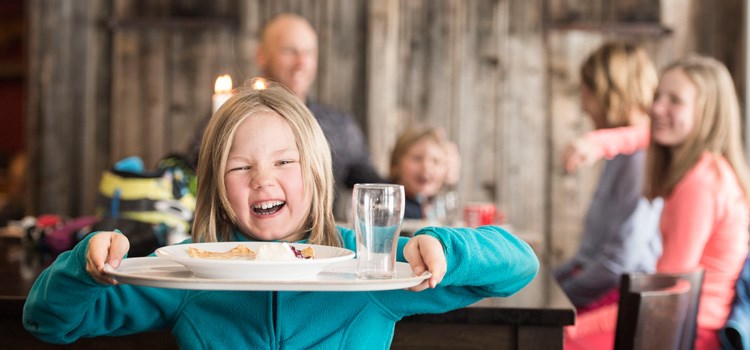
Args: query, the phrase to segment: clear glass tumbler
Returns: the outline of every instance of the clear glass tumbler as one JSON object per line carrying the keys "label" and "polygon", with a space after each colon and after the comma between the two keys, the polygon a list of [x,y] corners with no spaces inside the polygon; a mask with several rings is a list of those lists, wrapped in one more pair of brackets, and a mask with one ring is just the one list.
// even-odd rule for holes
{"label": "clear glass tumbler", "polygon": [[388,184],[356,184],[353,189],[352,202],[353,225],[356,231],[357,253],[357,277],[365,279],[383,279],[392,278],[395,274],[395,265],[397,244],[404,213],[404,189],[402,185]]}

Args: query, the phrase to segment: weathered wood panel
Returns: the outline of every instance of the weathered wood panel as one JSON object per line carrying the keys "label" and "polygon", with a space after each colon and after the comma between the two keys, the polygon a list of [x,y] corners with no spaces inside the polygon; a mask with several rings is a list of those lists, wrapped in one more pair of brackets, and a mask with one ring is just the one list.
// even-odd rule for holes
{"label": "weathered wood panel", "polygon": [[134,2],[122,1],[117,3],[112,17],[113,45],[113,55],[112,140],[110,157],[114,160],[133,155],[142,157],[147,166],[152,167],[163,157],[169,153],[185,150],[192,140],[195,126],[210,114],[210,104],[214,80],[218,75],[228,73],[237,78],[240,65],[247,65],[247,59],[233,56],[237,51],[234,44],[237,19],[230,16],[237,2],[226,1],[198,4],[191,2],[181,3],[169,1]]}
{"label": "weathered wood panel", "polygon": [[96,151],[102,149],[103,141],[106,136],[106,117],[101,107],[109,99],[101,92],[109,82],[100,68],[105,66],[108,55],[106,41],[100,30],[104,16],[108,11],[108,4],[62,1],[30,1],[27,5],[29,16],[28,118],[27,122],[29,195],[27,196],[30,214],[53,213],[64,215],[78,215],[83,205],[91,204],[90,191],[87,184],[96,183],[97,173],[102,166],[103,156]]}
{"label": "weathered wood panel", "polygon": [[380,170],[387,177],[388,157],[385,145],[391,144],[395,141],[393,133],[388,130],[397,130],[402,118],[398,107],[399,83],[405,79],[397,70],[399,59],[400,8],[398,0],[387,0],[383,1],[371,2],[368,9],[370,41],[367,50],[367,61],[368,99],[367,122],[371,125],[378,125],[378,127],[370,127],[368,135],[373,162]]}
{"label": "weathered wood panel", "polygon": [[548,139],[549,127],[546,80],[548,58],[544,48],[543,16],[543,2],[539,1],[510,2],[508,46],[505,55],[511,59],[505,69],[508,77],[506,83],[507,98],[504,99],[505,111],[502,128],[502,151],[496,179],[500,182],[498,198],[508,214],[510,224],[519,229],[519,233],[526,233],[546,242],[548,224],[548,192],[549,160]]}
{"label": "weathered wood panel", "polygon": [[543,86],[546,64],[542,32],[541,2],[487,1],[446,1],[383,2],[371,4],[370,15],[369,79],[371,88],[368,115],[371,124],[381,126],[370,130],[369,135],[374,160],[381,169],[387,169],[390,147],[399,131],[411,123],[428,123],[445,128],[450,138],[458,144],[463,160],[461,181],[459,187],[463,202],[476,201],[493,201],[507,214],[509,222],[520,232],[526,232],[541,236],[545,230],[545,182],[547,172],[546,141],[546,92]]}

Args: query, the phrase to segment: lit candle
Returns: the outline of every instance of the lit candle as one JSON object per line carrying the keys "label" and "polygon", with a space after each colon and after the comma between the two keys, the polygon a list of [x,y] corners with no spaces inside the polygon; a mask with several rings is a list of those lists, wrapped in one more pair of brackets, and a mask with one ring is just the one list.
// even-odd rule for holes
{"label": "lit candle", "polygon": [[258,77],[254,79],[252,84],[252,88],[256,90],[263,90],[268,88],[268,83],[265,79],[261,77]]}
{"label": "lit candle", "polygon": [[230,75],[227,74],[219,76],[216,80],[215,85],[215,91],[212,97],[212,112],[215,113],[221,106],[227,100],[232,96],[231,89],[232,91],[232,81]]}

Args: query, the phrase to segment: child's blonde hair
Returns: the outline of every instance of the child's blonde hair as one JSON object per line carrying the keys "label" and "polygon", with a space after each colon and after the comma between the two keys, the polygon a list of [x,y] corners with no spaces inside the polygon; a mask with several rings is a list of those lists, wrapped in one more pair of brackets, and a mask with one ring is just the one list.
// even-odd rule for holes
{"label": "child's blonde hair", "polygon": [[675,148],[656,144],[652,139],[647,162],[648,179],[646,190],[647,197],[652,198],[669,195],[676,185],[689,169],[697,162],[704,152],[710,152],[724,157],[733,169],[746,198],[750,199],[750,174],[743,150],[741,131],[741,120],[739,104],[732,77],[724,64],[713,58],[695,55],[676,61],[665,68],[664,73],[674,70],[682,71],[694,85],[697,92],[695,104],[694,126],[688,139],[681,145]]}
{"label": "child's blonde hair", "polygon": [[400,182],[399,165],[402,159],[413,145],[424,139],[429,139],[437,144],[442,149],[447,152],[448,142],[442,129],[426,125],[414,125],[401,132],[396,141],[390,157],[390,168],[389,179],[394,182]]}
{"label": "child's blonde hair", "polygon": [[223,104],[212,117],[203,135],[198,162],[198,179],[195,220],[191,231],[194,242],[209,242],[231,240],[233,230],[237,227],[236,222],[236,214],[231,208],[224,179],[227,159],[237,128],[247,118],[259,112],[269,112],[278,114],[288,123],[294,135],[299,153],[305,191],[311,191],[312,202],[307,219],[301,225],[301,230],[305,232],[309,243],[334,246],[342,246],[341,239],[336,228],[332,210],[334,185],[331,155],[327,140],[316,120],[299,98],[281,84],[270,82],[265,89],[256,89],[249,87],[258,81],[254,79],[245,87],[235,90],[233,96]]}
{"label": "child's blonde hair", "polygon": [[629,125],[628,115],[634,108],[646,113],[650,108],[658,81],[657,72],[651,60],[645,50],[636,44],[623,42],[611,42],[603,45],[589,56],[581,68],[580,75],[582,84],[590,89],[605,111],[603,117],[608,127],[616,127]]}

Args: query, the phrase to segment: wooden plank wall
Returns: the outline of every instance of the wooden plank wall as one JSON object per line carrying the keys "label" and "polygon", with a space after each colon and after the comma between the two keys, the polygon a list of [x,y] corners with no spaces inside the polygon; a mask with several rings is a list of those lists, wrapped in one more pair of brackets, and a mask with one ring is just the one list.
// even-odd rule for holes
{"label": "wooden plank wall", "polygon": [[237,1],[192,2],[180,1],[118,1],[114,2],[113,12],[109,21],[113,44],[112,77],[112,115],[110,159],[116,160],[133,155],[142,157],[146,165],[152,167],[163,157],[169,153],[186,149],[194,133],[194,126],[210,114],[214,80],[218,75],[228,73],[237,78],[242,68],[237,62],[247,62],[242,56],[234,56],[234,45],[238,24],[236,16]]}
{"label": "wooden plank wall", "polygon": [[28,31],[27,111],[26,132],[28,161],[27,202],[30,213],[52,213],[66,215],[78,215],[82,213],[81,208],[93,208],[92,188],[98,183],[98,169],[102,169],[109,161],[107,154],[109,132],[109,59],[108,40],[102,25],[110,10],[107,2],[73,2],[61,0],[39,1],[27,1]]}
{"label": "wooden plank wall", "polygon": [[542,235],[545,230],[545,192],[547,168],[546,122],[544,78],[546,73],[542,30],[541,1],[426,1],[374,1],[370,6],[371,44],[369,48],[369,77],[370,86],[368,119],[370,143],[375,163],[385,172],[389,158],[389,149],[400,130],[412,123],[428,123],[445,128],[450,139],[457,143],[463,157],[462,176],[458,189],[463,201],[494,201],[507,215],[512,226],[521,231]]}
{"label": "wooden plank wall", "polygon": [[[221,0],[205,2],[183,0],[93,1],[31,0],[28,4],[29,22],[28,129],[30,173],[29,207],[32,213],[55,213],[73,216],[93,213],[97,182],[102,170],[123,157],[137,154],[151,167],[167,153],[187,150],[196,126],[209,115],[214,80],[219,74],[230,73],[236,84],[259,74],[253,62],[259,31],[267,20],[279,12],[295,12],[309,19],[320,35],[319,72],[310,97],[353,114],[366,132],[376,166],[385,176],[390,148],[398,131],[409,123],[424,122],[444,127],[463,153],[462,179],[458,187],[464,201],[494,201],[508,216],[508,221],[519,233],[543,237],[554,263],[575,252],[583,217],[598,176],[598,168],[573,175],[563,175],[558,157],[567,141],[592,128],[578,106],[578,67],[588,53],[606,39],[627,38],[642,41],[659,65],[691,50],[713,55],[728,63],[736,79],[744,74],[744,55],[736,43],[741,27],[742,1],[660,0],[603,1],[599,0],[379,0]],[[664,27],[673,31],[665,36]]]}

